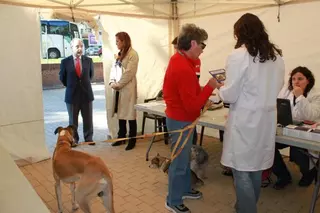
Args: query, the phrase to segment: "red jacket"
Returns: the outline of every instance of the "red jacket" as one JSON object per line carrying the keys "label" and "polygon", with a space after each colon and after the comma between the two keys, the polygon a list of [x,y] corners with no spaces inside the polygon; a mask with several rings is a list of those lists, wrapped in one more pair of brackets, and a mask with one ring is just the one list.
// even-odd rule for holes
{"label": "red jacket", "polygon": [[198,77],[199,79],[200,73],[201,61],[199,58],[194,61],[195,65],[195,70],[196,74]]}
{"label": "red jacket", "polygon": [[163,97],[165,101],[166,105],[166,114],[169,118],[180,121],[187,121],[191,122],[195,120],[200,114],[201,108],[203,107],[210,96],[212,94],[213,88],[206,84],[202,91],[196,74],[196,69],[197,60],[192,60],[181,54],[178,52],[172,56],[169,62],[164,79],[163,88]]}

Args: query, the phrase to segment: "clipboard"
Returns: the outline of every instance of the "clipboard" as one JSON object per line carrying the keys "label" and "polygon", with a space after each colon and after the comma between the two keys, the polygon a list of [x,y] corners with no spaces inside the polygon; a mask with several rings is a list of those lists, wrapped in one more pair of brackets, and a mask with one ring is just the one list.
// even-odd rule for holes
{"label": "clipboard", "polygon": [[226,73],[225,69],[219,69],[215,70],[212,70],[208,72],[213,76],[211,77],[213,77],[220,83],[226,80]]}

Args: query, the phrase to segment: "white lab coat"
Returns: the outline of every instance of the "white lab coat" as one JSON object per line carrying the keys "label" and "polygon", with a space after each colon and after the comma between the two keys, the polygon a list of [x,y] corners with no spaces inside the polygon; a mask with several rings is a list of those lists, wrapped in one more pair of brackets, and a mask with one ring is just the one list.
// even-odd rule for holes
{"label": "white lab coat", "polygon": [[[288,85],[285,85],[278,95],[279,98],[288,99],[290,100],[293,120],[300,121],[307,120],[311,121],[320,122],[320,91],[314,88],[310,90],[306,98],[302,95],[297,98],[296,99],[296,104],[294,107],[293,102],[294,96],[292,92],[293,91],[288,90]],[[318,153],[311,150],[308,150],[309,154],[310,154],[314,157],[318,158]],[[314,165],[310,159],[309,168],[309,169],[313,169]]]}
{"label": "white lab coat", "polygon": [[239,171],[257,171],[267,169],[273,165],[275,146],[275,139],[277,122],[276,119],[276,99],[283,85],[285,71],[284,62],[281,56],[277,56],[277,61],[270,60],[260,64],[258,57],[253,62],[253,58],[244,46],[233,51],[228,57],[226,67],[226,78],[225,85],[220,88],[220,97],[226,103],[230,103],[229,113],[225,131],[221,163],[225,166],[233,168]]}
{"label": "white lab coat", "polygon": [[311,121],[315,121],[319,122],[320,120],[320,91],[314,88],[310,90],[306,98],[302,95],[296,99],[296,104],[294,107],[293,102],[294,96],[292,92],[288,90],[288,85],[285,85],[280,92],[278,96],[279,98],[288,99],[290,100],[293,119],[299,121],[307,120]]}

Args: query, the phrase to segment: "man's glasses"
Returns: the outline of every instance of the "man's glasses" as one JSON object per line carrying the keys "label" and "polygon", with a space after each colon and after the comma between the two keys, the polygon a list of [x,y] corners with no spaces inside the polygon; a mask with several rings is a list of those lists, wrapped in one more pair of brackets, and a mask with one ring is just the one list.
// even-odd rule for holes
{"label": "man's glasses", "polygon": [[206,44],[202,42],[200,44],[202,49],[204,50],[206,46]]}

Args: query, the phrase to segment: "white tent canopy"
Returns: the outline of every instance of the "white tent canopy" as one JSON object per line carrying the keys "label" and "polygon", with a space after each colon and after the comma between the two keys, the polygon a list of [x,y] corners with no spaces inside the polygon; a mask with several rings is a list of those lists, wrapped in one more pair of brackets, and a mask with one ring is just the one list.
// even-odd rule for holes
{"label": "white tent canopy", "polygon": [[197,17],[207,15],[219,14],[229,12],[235,12],[243,10],[254,9],[273,6],[299,3],[306,2],[310,2],[310,0],[110,0],[106,1],[102,0],[0,0],[1,3],[19,6],[23,6],[39,8],[60,9],[66,9],[82,11],[97,14],[115,15],[137,17],[160,18],[166,19],[181,18],[179,19]]}
{"label": "white tent canopy", "polygon": [[[91,21],[93,27],[99,26],[102,31],[104,76],[106,85],[106,98],[108,126],[112,137],[116,137],[117,125],[117,119],[110,117],[111,105],[110,107],[111,90],[108,86],[110,68],[117,50],[115,44],[115,34],[120,31],[127,31],[132,38],[133,48],[137,50],[140,59],[137,76],[138,82],[138,102],[141,103],[146,98],[154,97],[162,87],[163,78],[169,58],[172,53],[171,41],[177,34],[180,26],[186,23],[194,23],[207,30],[209,36],[207,47],[201,57],[202,62],[200,83],[205,84],[210,76],[207,70],[224,67],[226,58],[234,46],[233,25],[238,18],[245,12],[251,12],[259,16],[264,23],[270,35],[271,40],[283,50],[287,74],[295,67],[300,65],[309,67],[315,74],[317,80],[316,87],[319,87],[320,72],[318,70],[320,66],[319,56],[320,36],[320,1],[316,0],[194,0],[142,0],[138,1],[118,0],[80,0],[76,1],[64,0],[0,0],[0,20],[7,20],[4,27],[12,36],[4,38],[8,41],[3,43],[2,50],[8,50],[0,60],[5,59],[3,71],[9,71],[1,78],[0,89],[2,95],[6,100],[0,107],[1,112],[7,111],[12,113],[0,113],[0,142],[10,153],[19,158],[26,159],[32,158],[35,162],[48,156],[44,148],[44,140],[40,69],[39,34],[40,30],[38,13],[40,8],[40,13],[53,12],[54,16],[76,21],[83,20]],[[23,55],[24,69],[20,69],[19,64],[15,63],[17,51]],[[20,32],[27,32],[28,40],[18,37]],[[138,131],[140,131],[142,114],[138,113]],[[7,89],[13,80],[16,80],[14,90]],[[206,135],[216,135],[215,131],[206,129]],[[17,74],[24,74],[25,77],[18,79]],[[153,123],[150,123],[149,132],[153,130]],[[24,105],[23,114],[20,107],[11,107]],[[29,89],[29,93],[25,92],[25,88]],[[15,6],[31,7],[24,8]],[[23,100],[21,94],[25,95]],[[6,35],[2,33],[0,37]]]}

